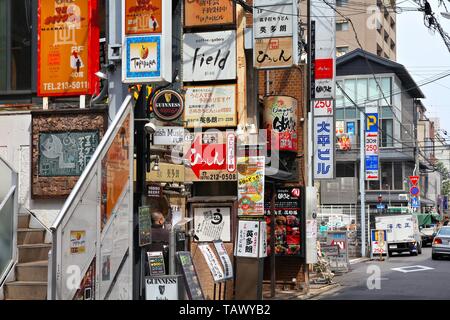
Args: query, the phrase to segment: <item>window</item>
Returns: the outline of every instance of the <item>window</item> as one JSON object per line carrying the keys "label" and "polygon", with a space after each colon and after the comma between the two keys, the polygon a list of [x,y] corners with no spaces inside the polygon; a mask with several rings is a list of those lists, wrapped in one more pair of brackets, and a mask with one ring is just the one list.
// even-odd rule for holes
{"label": "window", "polygon": [[348,0],[336,0],[336,6],[344,6],[348,4]]}
{"label": "window", "polygon": [[382,190],[386,191],[393,190],[404,190],[403,181],[403,162],[382,162],[380,166],[380,180],[374,181],[369,181],[366,184],[366,188],[369,190]]}
{"label": "window", "polygon": [[343,82],[344,81],[340,80],[336,82],[336,107],[342,107],[344,104],[344,95],[341,89],[341,87],[345,90],[343,86]]}
{"label": "window", "polygon": [[393,176],[394,180],[394,189],[397,190],[403,190],[404,188],[403,183],[402,164],[403,163],[398,162],[394,162],[394,167],[393,167],[395,175]]}
{"label": "window", "polygon": [[355,164],[353,163],[337,163],[336,166],[336,176],[337,178],[346,177],[355,177]]}
{"label": "window", "polygon": [[19,1],[7,0],[0,0],[0,92],[7,92],[25,90],[31,90],[32,68],[31,54],[32,40],[32,0]]}
{"label": "window", "polygon": [[392,190],[393,188],[392,184],[393,172],[392,162],[386,162],[381,164],[381,189],[384,190]]}
{"label": "window", "polygon": [[[346,97],[345,95],[344,98],[344,102],[345,106],[354,106],[353,102],[356,100],[356,79],[346,79],[344,82],[344,89],[347,95]],[[347,96],[349,97],[350,99],[347,98]]]}
{"label": "window", "polygon": [[357,103],[363,103],[367,98],[367,79],[358,79],[357,82]]}
{"label": "window", "polygon": [[335,110],[336,114],[336,119],[339,120],[343,120],[345,119],[344,110],[343,108],[339,108],[341,109],[337,109]]}
{"label": "window", "polygon": [[349,47],[348,46],[344,46],[342,47],[337,47],[336,50],[336,56],[338,57],[342,56],[347,53],[348,53],[349,49]]}
{"label": "window", "polygon": [[348,31],[349,29],[349,22],[345,21],[341,22],[337,22],[336,25],[336,31]]}
{"label": "window", "polygon": [[393,135],[393,120],[391,119],[381,119],[381,147],[393,147],[393,140],[394,142]]}

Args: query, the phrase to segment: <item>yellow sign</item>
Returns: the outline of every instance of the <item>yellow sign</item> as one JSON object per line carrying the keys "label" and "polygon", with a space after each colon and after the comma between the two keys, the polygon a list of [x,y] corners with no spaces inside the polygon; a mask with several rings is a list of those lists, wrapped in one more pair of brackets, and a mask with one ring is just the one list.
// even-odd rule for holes
{"label": "yellow sign", "polygon": [[70,234],[70,246],[71,254],[78,254],[85,253],[86,251],[86,231],[71,231]]}
{"label": "yellow sign", "polygon": [[185,182],[185,169],[183,165],[179,165],[166,163],[161,163],[160,161],[159,166],[159,171],[152,171],[147,173],[146,178],[147,182]]}

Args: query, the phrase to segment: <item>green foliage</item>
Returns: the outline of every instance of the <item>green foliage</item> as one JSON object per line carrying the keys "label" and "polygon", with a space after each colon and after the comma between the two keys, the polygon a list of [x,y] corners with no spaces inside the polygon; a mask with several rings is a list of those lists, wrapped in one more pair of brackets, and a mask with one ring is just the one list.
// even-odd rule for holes
{"label": "green foliage", "polygon": [[450,192],[450,184],[449,173],[447,169],[444,164],[440,161],[435,165],[436,169],[441,175],[442,180],[441,181],[441,194],[446,195],[448,195]]}

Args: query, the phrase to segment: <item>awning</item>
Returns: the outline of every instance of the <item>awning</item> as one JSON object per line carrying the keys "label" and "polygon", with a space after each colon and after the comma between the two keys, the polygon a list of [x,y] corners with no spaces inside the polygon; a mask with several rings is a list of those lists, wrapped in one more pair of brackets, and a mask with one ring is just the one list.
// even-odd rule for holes
{"label": "awning", "polygon": [[265,178],[266,180],[279,181],[291,181],[295,180],[295,175],[290,172],[285,171],[280,169],[278,169],[271,167],[267,167],[266,165],[265,170]]}
{"label": "awning", "polygon": [[417,214],[418,222],[420,226],[425,225],[433,224],[438,221],[442,221],[442,217],[438,214]]}

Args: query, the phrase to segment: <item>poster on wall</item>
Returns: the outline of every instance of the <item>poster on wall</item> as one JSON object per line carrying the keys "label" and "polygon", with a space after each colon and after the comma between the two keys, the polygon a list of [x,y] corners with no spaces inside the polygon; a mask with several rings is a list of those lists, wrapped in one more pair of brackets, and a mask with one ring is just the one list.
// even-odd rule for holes
{"label": "poster on wall", "polygon": [[234,25],[235,21],[235,6],[233,0],[198,1],[194,0],[184,0],[184,26],[188,28],[191,27],[216,26],[221,25]]}
{"label": "poster on wall", "polygon": [[224,273],[224,280],[228,280],[233,279],[233,265],[227,251],[223,241],[214,241],[213,243],[218,256],[222,265],[222,266]]}
{"label": "poster on wall", "polygon": [[236,106],[236,85],[217,85],[213,86],[189,86],[185,87],[186,91],[185,96],[185,104],[184,119],[187,128],[204,127],[231,127],[236,126],[237,119]]}
{"label": "poster on wall", "polygon": [[162,0],[123,0],[123,7],[125,11],[125,34],[128,35],[132,34],[137,35],[157,33],[162,33]]}
{"label": "poster on wall", "polygon": [[208,241],[221,240],[225,242],[231,242],[231,207],[194,207],[194,220],[193,220],[195,235],[199,238],[195,241],[201,241],[199,242]]}
{"label": "poster on wall", "polygon": [[[275,251],[275,255],[286,256],[302,255],[302,244],[304,241],[302,238],[302,219],[304,219],[303,200],[303,189],[300,187],[280,187],[275,190],[275,203],[274,207],[275,225],[274,231]],[[270,255],[271,227],[271,218],[270,201],[265,201],[265,216],[268,232],[268,250]]]}
{"label": "poster on wall", "polygon": [[71,231],[70,234],[70,250],[71,254],[81,254],[86,252],[86,231],[84,230],[82,231]]}
{"label": "poster on wall", "polygon": [[96,273],[96,258],[94,257],[93,261],[92,261],[80,283],[79,288],[76,292],[73,298],[73,300],[95,300]]}
{"label": "poster on wall", "polygon": [[226,30],[226,31],[195,33],[185,33],[183,36],[183,82],[205,81],[226,80],[232,80],[236,79],[236,30]]}
{"label": "poster on wall", "polygon": [[234,133],[230,132],[225,132],[211,129],[202,133],[194,133],[185,136],[184,153],[184,157],[188,165],[185,170],[185,177],[187,181],[236,181],[237,177],[236,166],[236,137]]}
{"label": "poster on wall", "polygon": [[[268,142],[267,146],[269,150],[292,151],[297,153],[298,147],[298,137],[297,133],[298,125],[297,121],[298,117],[298,109],[297,100],[291,97],[285,96],[269,96],[264,98],[264,119],[263,123],[264,127],[267,131]],[[273,146],[272,142],[276,143]]]}
{"label": "poster on wall", "polygon": [[69,1],[39,0],[38,5],[38,77],[37,90],[38,96],[72,96],[93,94],[99,89],[99,82],[94,73],[100,69],[99,62],[100,39],[97,14],[98,0],[75,0]]}
{"label": "poster on wall", "polygon": [[238,216],[264,216],[264,184],[265,162],[265,157],[261,156],[256,157],[240,157],[237,159],[238,181]]}
{"label": "poster on wall", "polygon": [[198,246],[209,268],[214,281],[216,283],[224,281],[225,277],[222,267],[214,252],[211,248],[208,243],[202,243],[198,245]]}

